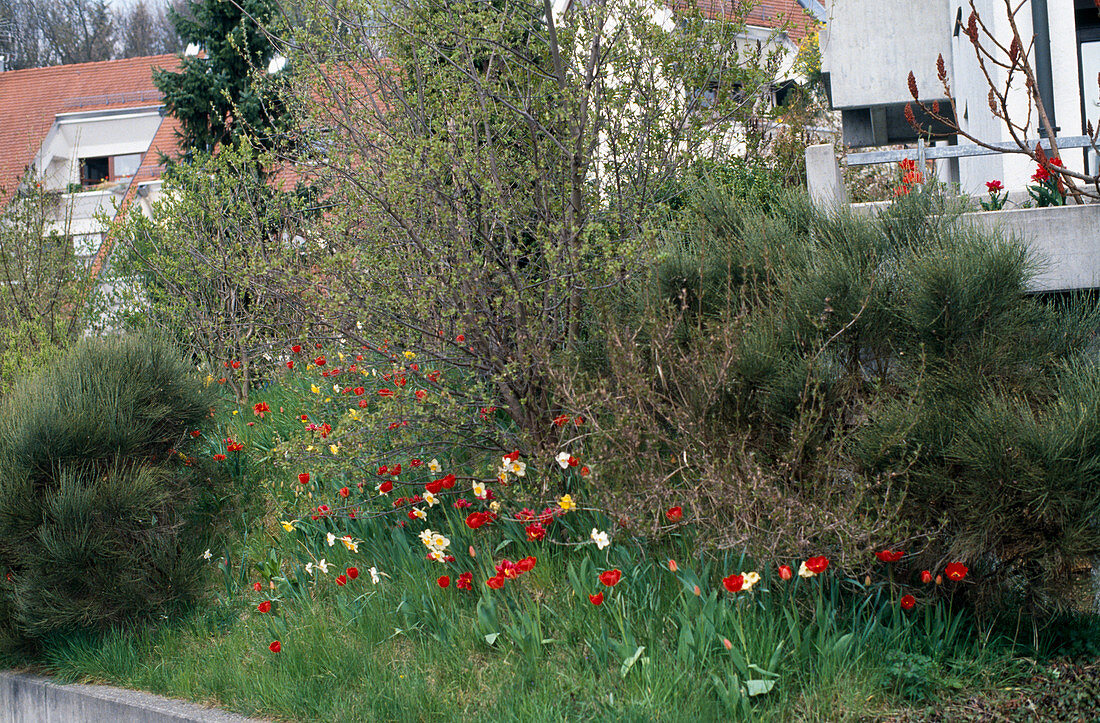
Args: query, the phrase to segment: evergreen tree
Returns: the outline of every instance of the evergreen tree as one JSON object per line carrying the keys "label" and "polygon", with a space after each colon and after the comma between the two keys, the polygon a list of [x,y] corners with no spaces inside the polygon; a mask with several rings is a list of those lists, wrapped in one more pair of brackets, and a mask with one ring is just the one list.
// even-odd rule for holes
{"label": "evergreen tree", "polygon": [[185,56],[178,72],[160,70],[154,71],[154,82],[164,95],[167,112],[179,120],[182,127],[181,144],[185,157],[197,152],[211,153],[218,146],[234,143],[244,134],[250,135],[264,147],[271,148],[283,123],[284,111],[271,79],[254,71],[265,71],[276,50],[260,26],[273,21],[278,8],[275,0],[242,0],[238,3],[215,0],[196,0],[179,9],[172,7],[168,15],[182,43],[197,45],[201,53]]}

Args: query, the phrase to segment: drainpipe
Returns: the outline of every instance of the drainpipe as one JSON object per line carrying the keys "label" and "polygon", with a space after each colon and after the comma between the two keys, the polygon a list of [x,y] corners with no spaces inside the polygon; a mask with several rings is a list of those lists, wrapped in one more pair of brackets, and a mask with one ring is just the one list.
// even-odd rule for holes
{"label": "drainpipe", "polygon": [[[1047,114],[1051,127],[1056,134],[1058,130],[1055,115],[1048,10],[1047,0],[1032,0],[1031,5],[1033,28],[1035,35],[1035,72],[1039,96]],[[1045,137],[1046,133],[1044,128],[1039,127],[1040,136]]]}

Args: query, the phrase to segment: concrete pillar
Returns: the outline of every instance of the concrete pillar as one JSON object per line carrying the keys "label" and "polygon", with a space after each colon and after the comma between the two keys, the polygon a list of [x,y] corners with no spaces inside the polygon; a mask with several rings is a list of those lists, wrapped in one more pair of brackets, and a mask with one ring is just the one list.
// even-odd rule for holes
{"label": "concrete pillar", "polygon": [[807,147],[805,152],[808,193],[812,202],[817,206],[824,209],[836,209],[848,205],[848,198],[835,152],[832,144],[820,144]]}

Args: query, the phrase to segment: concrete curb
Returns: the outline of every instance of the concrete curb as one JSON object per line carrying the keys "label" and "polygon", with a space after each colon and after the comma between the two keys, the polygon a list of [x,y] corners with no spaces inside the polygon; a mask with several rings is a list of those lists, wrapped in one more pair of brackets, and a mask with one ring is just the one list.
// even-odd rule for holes
{"label": "concrete curb", "polygon": [[82,723],[86,722],[153,723],[261,723],[260,719],[253,719],[187,702],[178,701],[147,693],[100,685],[58,684],[47,678],[22,673],[0,672],[0,723]]}

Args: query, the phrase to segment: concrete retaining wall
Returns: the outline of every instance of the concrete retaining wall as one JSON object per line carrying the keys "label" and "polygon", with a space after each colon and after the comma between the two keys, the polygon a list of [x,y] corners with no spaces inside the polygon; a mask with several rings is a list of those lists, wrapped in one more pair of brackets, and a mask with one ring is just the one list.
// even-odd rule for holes
{"label": "concrete retaining wall", "polygon": [[215,723],[262,723],[257,719],[252,719],[190,703],[177,701],[146,693],[98,685],[62,685],[45,678],[22,673],[0,672],[0,723],[177,723],[192,722]]}

